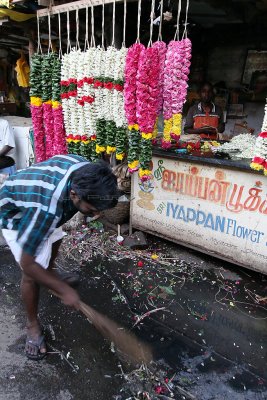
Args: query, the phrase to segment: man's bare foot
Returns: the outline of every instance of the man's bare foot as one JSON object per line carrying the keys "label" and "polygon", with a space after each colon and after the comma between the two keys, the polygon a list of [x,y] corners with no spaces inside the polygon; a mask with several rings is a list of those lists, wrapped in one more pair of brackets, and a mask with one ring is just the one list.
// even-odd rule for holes
{"label": "man's bare foot", "polygon": [[45,356],[47,352],[44,335],[43,336],[41,328],[38,322],[33,322],[35,323],[27,323],[27,335],[25,347],[25,351],[27,358],[31,359],[32,360],[41,360]]}

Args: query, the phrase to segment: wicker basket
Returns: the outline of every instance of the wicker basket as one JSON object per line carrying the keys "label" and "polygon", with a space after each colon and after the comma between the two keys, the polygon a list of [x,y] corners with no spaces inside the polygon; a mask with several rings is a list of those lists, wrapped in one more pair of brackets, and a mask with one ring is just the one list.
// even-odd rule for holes
{"label": "wicker basket", "polygon": [[103,214],[108,221],[113,224],[118,224],[120,225],[124,223],[129,219],[130,207],[130,201],[123,201],[117,203],[116,207],[103,211]]}

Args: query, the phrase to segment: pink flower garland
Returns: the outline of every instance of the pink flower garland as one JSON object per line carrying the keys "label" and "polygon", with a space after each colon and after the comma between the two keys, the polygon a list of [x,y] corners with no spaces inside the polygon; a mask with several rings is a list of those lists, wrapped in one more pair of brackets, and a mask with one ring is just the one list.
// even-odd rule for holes
{"label": "pink flower garland", "polygon": [[141,50],[138,68],[136,87],[136,114],[139,127],[142,134],[152,134],[154,127],[157,115],[159,100],[159,62],[158,53],[157,48],[151,47]]}
{"label": "pink flower garland", "polygon": [[64,124],[62,105],[60,104],[52,107],[53,116],[54,128],[55,135],[54,142],[53,155],[66,154],[67,154],[66,134]]}
{"label": "pink flower garland", "polygon": [[46,159],[51,158],[54,154],[54,125],[51,100],[47,102],[43,103],[43,119],[45,134],[46,139],[45,143]]}
{"label": "pink flower garland", "polygon": [[153,47],[151,47],[142,50],[140,54],[137,77],[136,104],[136,111],[137,119],[142,138],[141,141],[140,164],[139,175],[142,181],[148,180],[152,177],[152,173],[150,165],[152,157],[152,137],[157,117],[157,113],[159,105],[159,54],[157,48]]}
{"label": "pink flower garland", "polygon": [[124,105],[126,117],[129,126],[137,124],[136,111],[136,77],[137,75],[139,58],[141,51],[145,49],[144,45],[138,43],[133,44],[128,50],[126,58],[125,73],[124,99]]}
{"label": "pink flower garland", "polygon": [[158,53],[158,59],[159,63],[158,66],[159,70],[158,89],[157,113],[158,117],[160,113],[161,113],[163,105],[163,98],[164,78],[164,68],[167,49],[166,43],[162,41],[158,41],[152,44],[152,48],[153,48],[157,49]]}
{"label": "pink flower garland", "polygon": [[139,127],[137,123],[136,106],[137,103],[136,98],[136,94],[137,84],[136,80],[138,68],[139,59],[141,51],[145,49],[144,44],[136,43],[129,48],[126,56],[125,73],[124,98],[124,105],[125,115],[127,120],[129,132],[129,141],[128,158],[128,162],[129,172],[132,173],[138,170],[139,158],[139,141],[140,143]]}
{"label": "pink flower garland", "polygon": [[42,106],[38,106],[32,105],[30,106],[32,118],[34,131],[34,144],[35,158],[36,162],[41,162],[45,160],[46,159],[45,148],[45,133],[43,125],[43,113]]}
{"label": "pink flower garland", "polygon": [[186,99],[187,89],[188,85],[187,83],[189,72],[191,53],[191,41],[187,38],[180,41],[171,41],[168,46],[165,64],[164,79],[164,95],[163,93],[164,101],[164,137],[162,143],[163,148],[168,149],[171,145],[171,138],[179,140],[181,132],[182,114],[183,105]]}

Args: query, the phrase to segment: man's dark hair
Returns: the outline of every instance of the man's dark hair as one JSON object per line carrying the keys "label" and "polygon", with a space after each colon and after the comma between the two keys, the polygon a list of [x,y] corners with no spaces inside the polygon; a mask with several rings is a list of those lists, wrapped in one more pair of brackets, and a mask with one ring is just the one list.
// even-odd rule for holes
{"label": "man's dark hair", "polygon": [[74,171],[71,178],[71,189],[83,200],[89,203],[99,211],[115,207],[118,201],[118,197],[120,196],[117,185],[117,178],[113,173],[109,165],[105,161],[100,161],[95,163],[90,163]]}

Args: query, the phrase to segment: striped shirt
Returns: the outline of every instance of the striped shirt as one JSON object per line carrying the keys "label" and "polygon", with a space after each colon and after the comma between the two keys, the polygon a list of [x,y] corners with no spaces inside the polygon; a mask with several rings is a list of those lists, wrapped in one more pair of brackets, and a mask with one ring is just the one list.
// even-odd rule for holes
{"label": "striped shirt", "polygon": [[75,155],[61,155],[53,157],[46,161],[33,165],[27,169],[21,170],[8,178],[0,190],[0,226],[4,229],[9,229],[18,231],[18,242],[24,252],[33,256],[37,255],[43,243],[51,234],[55,229],[69,220],[78,211],[74,206],[69,196],[71,187],[71,173],[89,162],[83,158]]}

